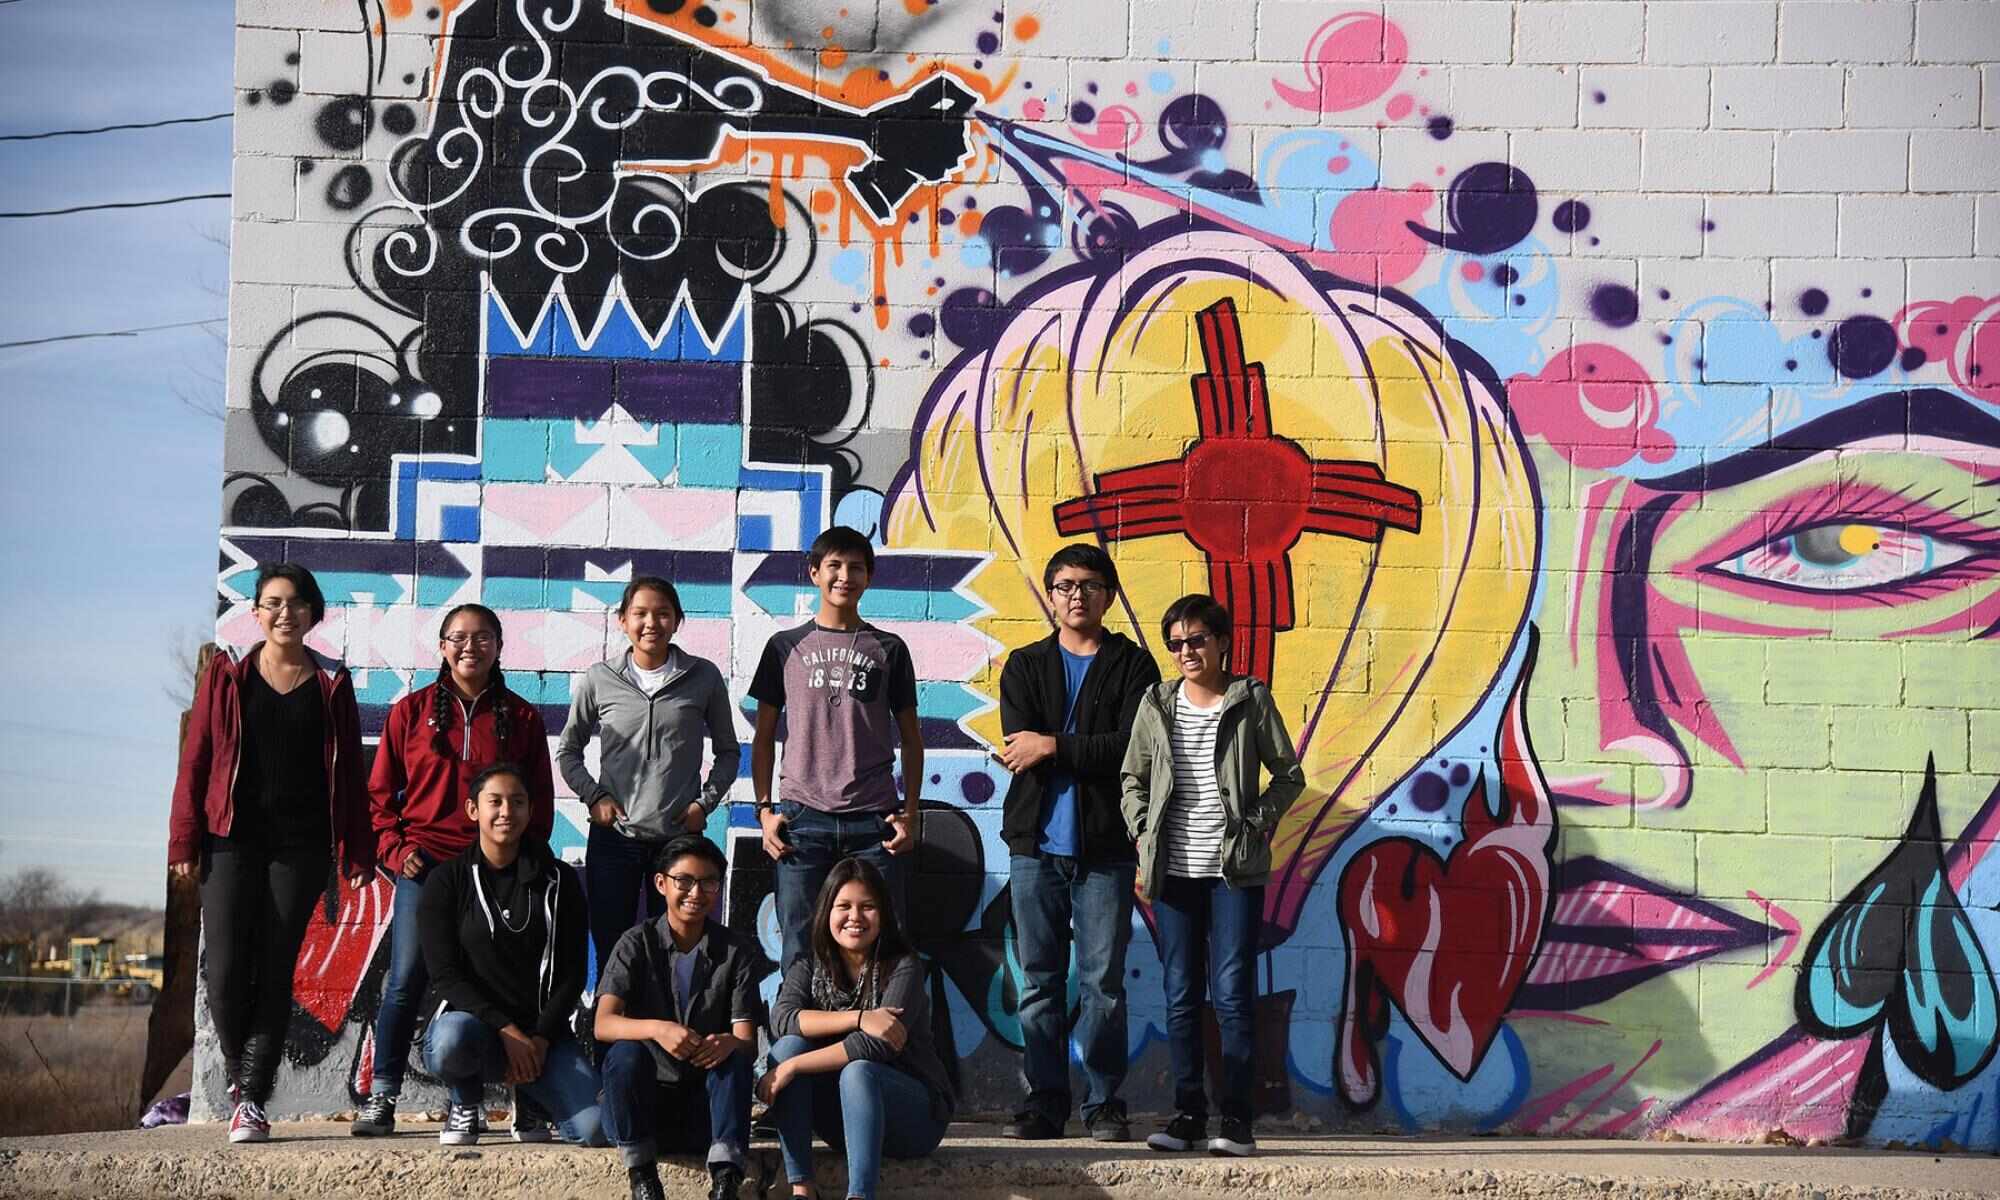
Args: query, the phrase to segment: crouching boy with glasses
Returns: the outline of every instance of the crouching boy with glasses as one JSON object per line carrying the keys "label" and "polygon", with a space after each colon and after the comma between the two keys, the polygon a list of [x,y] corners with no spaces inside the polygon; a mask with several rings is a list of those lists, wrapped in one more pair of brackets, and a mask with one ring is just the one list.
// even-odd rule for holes
{"label": "crouching boy with glasses", "polygon": [[665,915],[632,928],[620,938],[600,972],[596,994],[595,1035],[605,1045],[601,1062],[605,1131],[622,1155],[634,1200],[652,1200],[665,1196],[656,1165],[658,1152],[706,1153],[714,1198],[735,1197],[745,1175],[757,1011],[757,954],[747,940],[709,918],[725,880],[726,858],[707,837],[689,834],[669,840],[657,856],[652,884],[666,899]]}

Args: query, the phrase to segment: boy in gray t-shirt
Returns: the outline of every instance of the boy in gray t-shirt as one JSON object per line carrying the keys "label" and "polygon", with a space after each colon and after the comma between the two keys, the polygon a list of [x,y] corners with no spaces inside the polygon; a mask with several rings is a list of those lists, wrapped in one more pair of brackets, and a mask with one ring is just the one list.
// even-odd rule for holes
{"label": "boy in gray t-shirt", "polygon": [[[776,861],[776,901],[786,968],[806,951],[817,896],[832,866],[845,856],[867,858],[885,874],[899,910],[904,907],[902,873],[896,859],[917,848],[923,760],[912,659],[902,638],[863,622],[857,609],[874,571],[874,551],[864,534],[836,525],[816,538],[808,554],[808,572],[822,599],[813,621],[778,634],[768,641],[748,692],[759,704],[752,750],[753,789],[766,852]],[[780,716],[787,726],[780,803],[771,796]],[[895,784],[895,756],[899,745],[906,793],[899,801]]]}

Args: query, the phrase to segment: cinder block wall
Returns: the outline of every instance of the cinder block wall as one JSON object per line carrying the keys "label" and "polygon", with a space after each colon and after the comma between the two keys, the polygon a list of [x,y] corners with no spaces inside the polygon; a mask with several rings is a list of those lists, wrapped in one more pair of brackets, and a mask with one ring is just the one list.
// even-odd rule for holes
{"label": "cinder block wall", "polygon": [[[1279,830],[1259,965],[1263,1107],[1302,1126],[1831,1139],[2000,1147],[1995,966],[2000,957],[2000,654],[2000,6],[1979,1],[764,0],[240,0],[230,402],[217,595],[220,637],[247,646],[253,565],[284,557],[313,567],[334,604],[314,641],[354,668],[367,724],[435,672],[438,618],[463,600],[502,612],[508,682],[560,726],[575,675],[623,645],[606,609],[635,572],[675,578],[690,614],[679,642],[745,685],[765,638],[811,612],[799,549],[830,523],[869,530],[882,556],[864,611],[914,647],[928,751],[917,939],[935,967],[971,1109],[1011,1106],[1019,1041],[993,693],[1005,654],[1047,633],[1039,570],[1058,544],[1089,537],[1112,550],[1127,586],[1112,623],[1160,654],[1156,614],[1182,592],[1212,590],[1236,612],[1235,668],[1271,682],[1310,784]],[[368,1078],[366,1027],[381,983],[386,884],[312,931],[278,1113],[348,1108]],[[1128,966],[1130,1097],[1143,1110],[1166,1104],[1161,969],[1142,916]],[[765,871],[741,807],[714,820],[737,868],[729,916],[776,947]],[[558,849],[581,857],[582,811],[563,798]],[[212,1113],[220,1077],[211,1051],[199,1078]]]}

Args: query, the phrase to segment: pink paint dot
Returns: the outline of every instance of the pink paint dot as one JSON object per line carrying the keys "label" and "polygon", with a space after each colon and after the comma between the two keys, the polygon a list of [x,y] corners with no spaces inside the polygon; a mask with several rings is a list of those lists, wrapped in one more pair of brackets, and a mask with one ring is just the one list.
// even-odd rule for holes
{"label": "pink paint dot", "polygon": [[1460,273],[1467,282],[1478,282],[1484,278],[1485,272],[1483,266],[1475,261],[1468,261],[1461,266]]}
{"label": "pink paint dot", "polygon": [[1136,96],[1140,93],[1136,82],[1129,82],[1124,86],[1125,94],[1129,96]]}
{"label": "pink paint dot", "polygon": [[1303,58],[1304,86],[1274,80],[1273,89],[1282,100],[1304,111],[1330,112],[1357,109],[1387,92],[1403,69],[1408,51],[1407,40],[1398,26],[1369,13],[1343,13],[1323,22],[1309,42]]}
{"label": "pink paint dot", "polygon": [[1409,116],[1415,105],[1413,97],[1406,93],[1400,93],[1390,99],[1386,107],[1387,115],[1393,120],[1401,120]]}
{"label": "pink paint dot", "polygon": [[1446,172],[1445,168],[1441,165],[1434,169],[1434,174],[1439,177],[1444,176]]}
{"label": "pink paint dot", "polygon": [[1023,104],[1023,114],[1029,121],[1042,121],[1046,115],[1046,104],[1041,98],[1031,98]]}
{"label": "pink paint dot", "polygon": [[1350,159],[1344,155],[1335,157],[1329,160],[1328,167],[1330,173],[1337,174],[1346,172],[1351,164]]}

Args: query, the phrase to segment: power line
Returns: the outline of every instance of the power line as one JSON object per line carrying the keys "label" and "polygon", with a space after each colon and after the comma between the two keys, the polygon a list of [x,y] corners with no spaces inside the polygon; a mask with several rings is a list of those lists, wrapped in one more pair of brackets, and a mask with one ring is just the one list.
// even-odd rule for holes
{"label": "power line", "polygon": [[185,202],[229,198],[230,193],[206,193],[141,201],[101,203],[49,210],[0,212],[0,219],[20,219],[66,215],[85,212],[120,209],[129,209],[178,204]]}
{"label": "power line", "polygon": [[[114,124],[97,127],[59,130],[27,134],[0,135],[0,142],[38,140],[61,137],[96,134],[115,131],[151,129],[175,125],[201,123],[230,118],[233,114],[228,111],[209,115],[166,119],[156,121]],[[14,0],[0,0],[1,4]]]}
{"label": "power line", "polygon": [[68,341],[112,337],[129,337],[151,332],[202,326],[224,322],[227,318],[212,318],[207,319],[117,330],[70,334],[7,342],[0,342],[0,349],[27,347]]}

